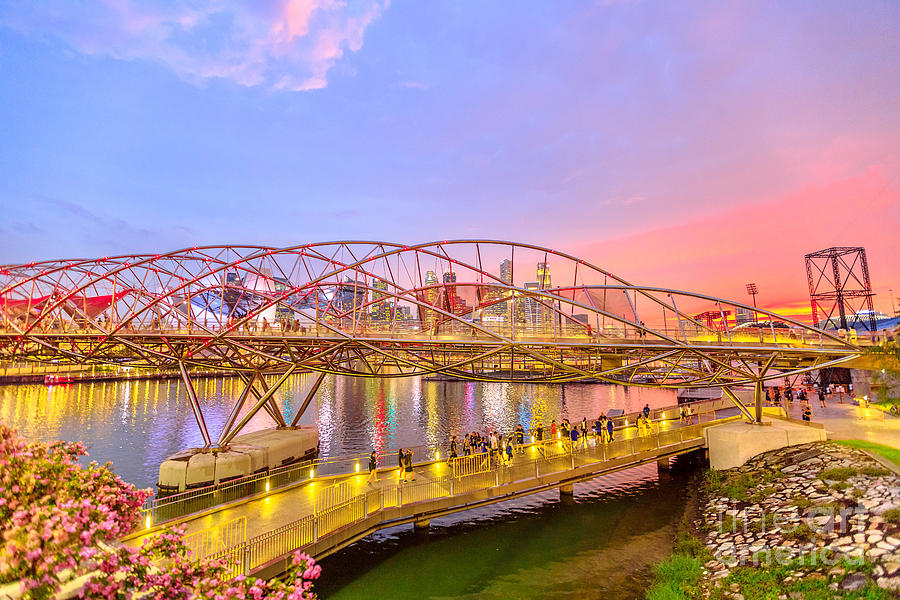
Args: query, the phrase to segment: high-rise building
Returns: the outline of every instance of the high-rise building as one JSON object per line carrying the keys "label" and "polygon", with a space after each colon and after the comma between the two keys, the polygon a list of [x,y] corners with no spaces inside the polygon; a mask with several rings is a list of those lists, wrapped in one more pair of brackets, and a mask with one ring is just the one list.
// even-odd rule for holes
{"label": "high-rise building", "polygon": [[387,299],[389,295],[387,292],[387,282],[379,279],[373,282],[371,287],[374,288],[372,292],[371,319],[375,322],[381,322],[390,320],[391,316],[391,307],[394,303]]}
{"label": "high-rise building", "polygon": [[[536,334],[540,332],[542,328],[542,306],[538,300],[528,297],[517,300],[516,313],[516,321],[521,324],[525,325],[527,333]],[[524,290],[536,292],[540,290],[540,286],[539,282],[524,282]]]}
{"label": "high-rise building", "polygon": [[551,283],[550,262],[539,262],[537,265],[537,282],[539,286],[539,289],[547,289],[551,287]]}
{"label": "high-rise building", "polygon": [[[558,313],[553,310],[545,299],[538,304],[538,312],[537,327],[543,334],[552,333],[554,328],[553,324],[555,320],[559,326]],[[539,290],[547,290],[552,288],[551,278],[550,263],[545,261],[537,263],[536,271],[538,287]],[[558,307],[558,303],[551,300],[551,305]]]}
{"label": "high-rise building", "polygon": [[457,274],[451,270],[443,273],[444,288],[441,292],[446,296],[446,301],[442,307],[455,314],[461,314],[467,311],[467,305],[464,299],[457,294],[457,286],[455,285],[457,281]]}
{"label": "high-rise building", "polygon": [[504,259],[500,264],[500,279],[505,283],[512,286],[513,276],[513,264],[511,259]]}
{"label": "high-rise building", "polygon": [[[508,320],[509,307],[511,306],[510,301],[502,299],[509,297],[511,292],[487,285],[485,290],[482,294],[482,303],[485,307],[482,312],[481,316],[482,322],[486,324],[500,326]],[[499,268],[500,280],[507,285],[512,285],[513,272],[511,259],[504,259],[500,264]]]}
{"label": "high-rise building", "polygon": [[418,301],[424,304],[418,305],[419,320],[422,326],[429,329],[433,329],[439,322],[438,318],[439,313],[427,307],[429,306],[440,307],[441,291],[438,287],[439,281],[435,271],[429,270],[425,274],[424,283],[425,290],[417,294]]}

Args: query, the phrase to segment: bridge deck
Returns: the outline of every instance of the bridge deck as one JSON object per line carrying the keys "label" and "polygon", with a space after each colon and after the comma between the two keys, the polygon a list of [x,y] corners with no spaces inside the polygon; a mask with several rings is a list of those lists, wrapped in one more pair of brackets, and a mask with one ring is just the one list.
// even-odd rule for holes
{"label": "bridge deck", "polygon": [[[283,569],[293,550],[300,549],[320,558],[380,528],[438,517],[454,512],[542,491],[692,450],[703,445],[703,427],[735,417],[736,409],[701,416],[702,421],[696,425],[662,424],[656,431],[639,436],[634,428],[616,431],[616,439],[610,443],[599,443],[594,437],[572,449],[561,440],[524,446],[510,464],[492,466],[482,472],[455,478],[446,463],[437,461],[415,465],[415,481],[398,482],[397,467],[379,472],[379,482],[366,483],[367,475],[340,475],[300,484],[227,504],[177,521],[186,527],[186,534],[215,530],[236,519],[246,518],[247,541],[214,554],[229,560],[235,572],[274,575]],[[152,530],[132,535],[125,543],[137,546]]]}

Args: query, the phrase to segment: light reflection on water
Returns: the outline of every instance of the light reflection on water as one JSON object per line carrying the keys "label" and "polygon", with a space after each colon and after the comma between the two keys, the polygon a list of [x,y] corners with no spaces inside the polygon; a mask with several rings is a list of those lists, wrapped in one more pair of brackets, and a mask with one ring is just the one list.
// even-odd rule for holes
{"label": "light reflection on water", "polygon": [[[488,383],[453,381],[425,381],[420,378],[369,379],[328,376],[300,423],[318,426],[322,456],[330,456],[429,444],[445,445],[450,434],[492,428],[508,432],[520,423],[526,427],[565,417],[578,422],[584,416],[592,418],[613,407],[635,412],[648,402],[652,408],[676,403],[673,391],[592,384],[555,385]],[[32,385],[0,386],[0,422],[19,430],[28,439],[46,441],[61,439],[85,442],[93,460],[100,462],[112,461],[117,474],[141,487],[155,487],[159,465],[169,454],[203,444],[181,380],[135,380],[116,382],[94,382],[57,386]],[[232,405],[243,389],[237,378],[196,379],[195,388],[213,440],[218,436]],[[288,422],[315,379],[314,374],[292,376],[276,396]],[[247,432],[273,426],[271,419],[262,410],[248,423]]]}

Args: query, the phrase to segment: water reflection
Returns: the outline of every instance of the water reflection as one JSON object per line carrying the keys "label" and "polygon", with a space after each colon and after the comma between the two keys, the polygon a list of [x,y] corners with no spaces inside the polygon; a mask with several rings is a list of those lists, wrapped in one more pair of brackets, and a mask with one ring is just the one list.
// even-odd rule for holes
{"label": "water reflection", "polygon": [[[526,427],[564,417],[580,421],[583,415],[592,418],[613,407],[635,412],[648,402],[652,408],[675,403],[673,391],[592,384],[545,385],[423,380],[419,377],[403,379],[367,379],[328,376],[300,423],[318,426],[323,456],[384,451],[397,447],[430,444],[445,445],[450,434],[492,428],[508,431],[520,423]],[[19,430],[28,439],[47,441],[59,439],[84,441],[93,460],[112,461],[120,476],[142,487],[154,487],[160,462],[178,450],[203,444],[181,380],[134,380],[118,382],[95,382],[57,386],[32,385],[0,386],[0,421]],[[194,383],[212,437],[216,439],[244,385],[236,378],[206,378]],[[292,376],[275,396],[288,422],[316,378],[312,374]],[[273,420],[262,410],[248,423],[247,432],[273,426]]]}

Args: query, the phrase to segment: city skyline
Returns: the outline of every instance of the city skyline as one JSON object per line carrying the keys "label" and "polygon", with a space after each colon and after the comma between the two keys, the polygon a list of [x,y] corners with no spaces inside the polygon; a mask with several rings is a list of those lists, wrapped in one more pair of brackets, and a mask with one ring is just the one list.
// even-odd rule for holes
{"label": "city skyline", "polygon": [[747,281],[759,284],[758,305],[807,317],[810,308],[803,268],[803,254],[836,245],[867,247],[877,309],[890,312],[889,288],[900,294],[897,230],[900,219],[900,154],[896,142],[900,82],[895,76],[900,22],[893,4],[763,7],[749,3],[693,4],[681,10],[638,3],[530,6],[510,14],[500,6],[466,10],[452,4],[358,3],[343,7],[317,2],[200,9],[177,3],[111,4],[88,16],[75,5],[10,3],[0,8],[0,92],[8,102],[0,117],[6,140],[0,152],[0,197],[6,216],[0,226],[0,263],[171,250],[199,244],[250,243],[284,246],[330,239],[431,240],[482,237],[538,243],[585,258],[634,282],[698,290],[744,302]]}

